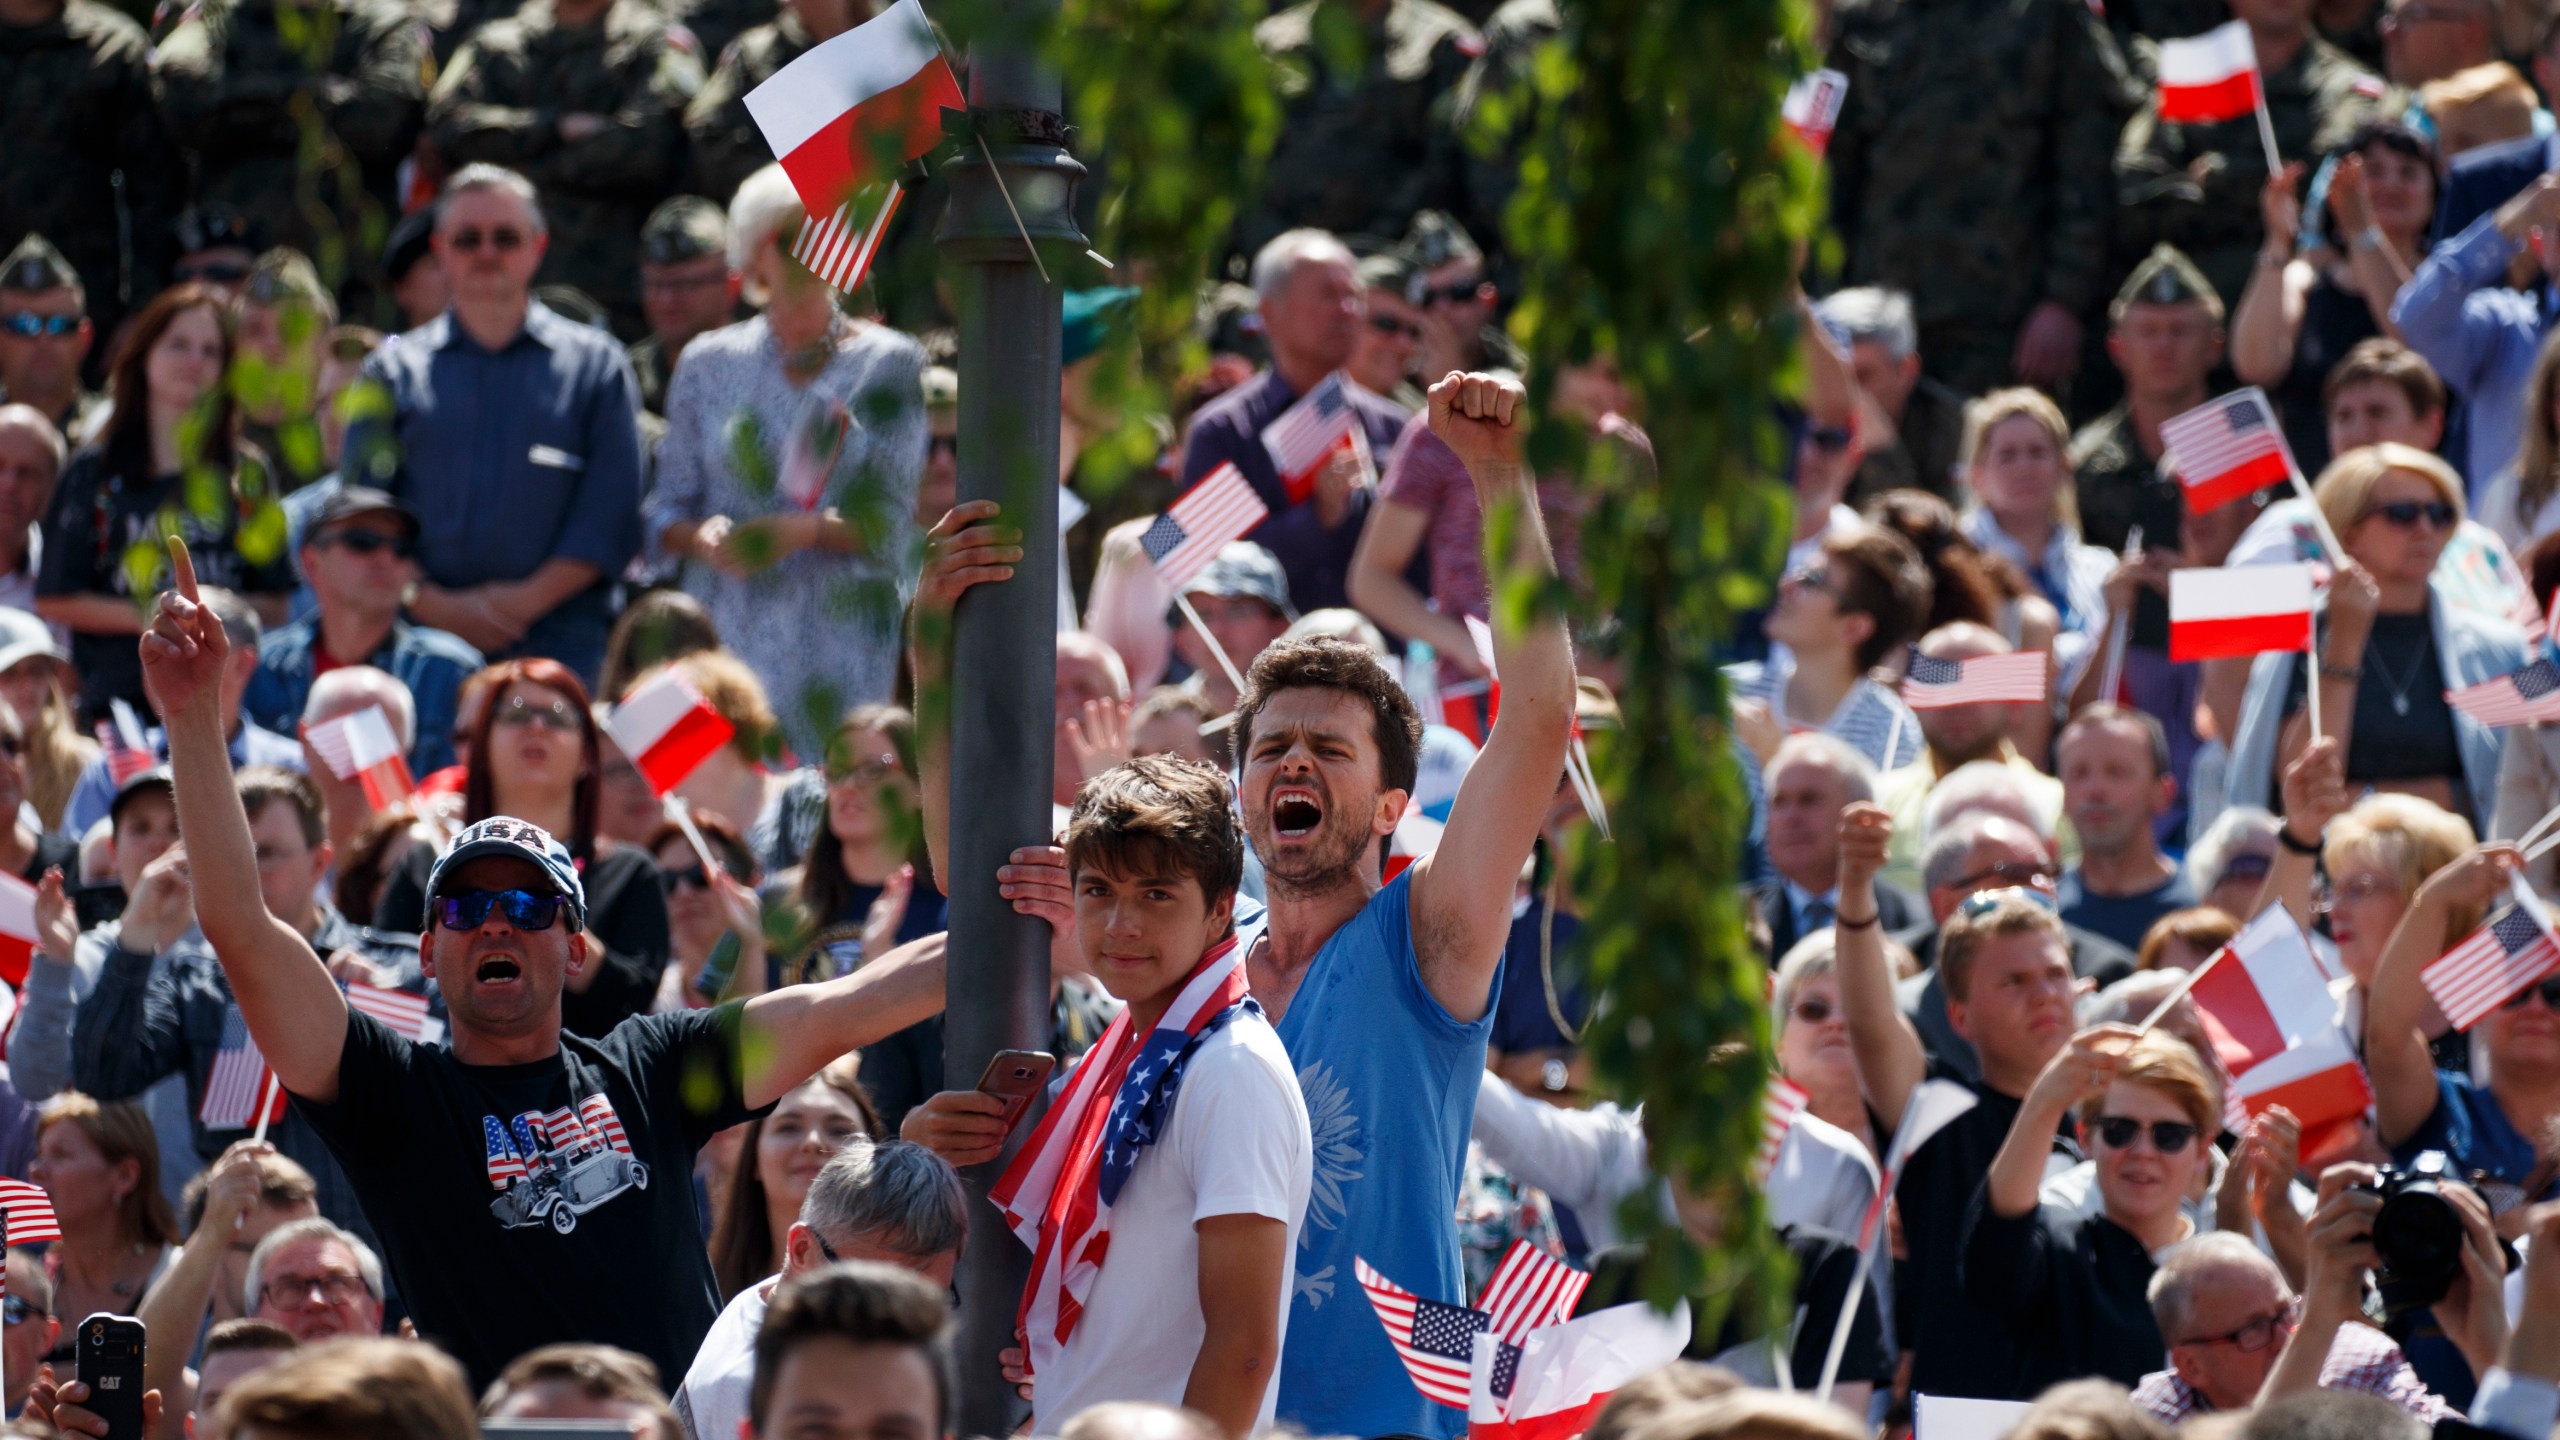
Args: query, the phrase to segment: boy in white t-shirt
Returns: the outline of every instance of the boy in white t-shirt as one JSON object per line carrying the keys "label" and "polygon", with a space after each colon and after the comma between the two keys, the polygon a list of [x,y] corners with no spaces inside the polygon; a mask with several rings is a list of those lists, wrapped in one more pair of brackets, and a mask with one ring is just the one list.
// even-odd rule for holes
{"label": "boy in white t-shirt", "polygon": [[1106,1401],[1154,1401],[1196,1409],[1239,1438],[1270,1426],[1289,1300],[1288,1275],[1311,1182],[1313,1142],[1302,1096],[1277,1034],[1250,998],[1231,922],[1244,851],[1225,778],[1213,769],[1170,756],[1145,756],[1091,780],[1079,795],[1065,836],[1079,944],[1091,972],[1128,1007],[1087,1056],[991,1196],[1036,1257],[1017,1321],[1030,1358],[1036,1429],[1049,1434],[1086,1407]]}

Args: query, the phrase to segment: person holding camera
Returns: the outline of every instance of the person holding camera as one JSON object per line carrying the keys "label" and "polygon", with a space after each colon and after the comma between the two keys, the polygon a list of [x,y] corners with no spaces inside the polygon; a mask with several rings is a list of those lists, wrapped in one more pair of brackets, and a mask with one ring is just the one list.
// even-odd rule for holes
{"label": "person holding camera", "polygon": [[[2024,1100],[1967,1219],[1961,1263],[1964,1286],[1976,1305],[1999,1320],[2023,1362],[2019,1387],[2009,1398],[2026,1399],[2061,1381],[2097,1375],[2135,1386],[2159,1366],[2166,1349],[2147,1297],[2158,1254],[2195,1232],[2180,1203],[2198,1190],[2207,1171],[2206,1150],[2219,1127],[2219,1095],[2201,1058],[2183,1040],[2112,1023],[2081,1031],[2049,1061]],[[2039,1203],[2050,1136],[2074,1110],[2095,1162],[2102,1209],[2095,1217]]]}
{"label": "person holding camera", "polygon": [[2493,843],[2479,846],[2426,879],[2375,966],[2365,1009],[2363,1047],[2377,1103],[2379,1140],[2403,1163],[2426,1151],[2443,1151],[2455,1173],[2531,1190],[2519,1198],[2534,1201],[2550,1188],[2550,1133],[2560,1117],[2560,975],[2521,991],[2473,1028],[2470,1039],[2488,1056],[2490,1078],[2485,1086],[2464,1072],[2434,1066],[2424,1026],[2434,1012],[2419,972],[2442,952],[2451,914],[2483,915],[2506,895],[2525,862],[2514,844]]}
{"label": "person holding camera", "polygon": [[2255,1399],[2260,1407],[2314,1388],[2361,1390],[2381,1395],[2431,1422],[2454,1414],[2435,1394],[2423,1409],[2409,1392],[2406,1359],[2363,1325],[2367,1276],[2378,1274],[2385,1312],[2395,1316],[2421,1310],[2429,1313],[2476,1377],[2486,1377],[2509,1345],[2509,1321],[2504,1298],[2507,1259],[2486,1203],[2473,1189],[2441,1177],[2441,1155],[2412,1168],[2383,1170],[2353,1162],[2330,1166],[2320,1177],[2308,1277],[2300,1301],[2281,1312],[2292,1332]]}

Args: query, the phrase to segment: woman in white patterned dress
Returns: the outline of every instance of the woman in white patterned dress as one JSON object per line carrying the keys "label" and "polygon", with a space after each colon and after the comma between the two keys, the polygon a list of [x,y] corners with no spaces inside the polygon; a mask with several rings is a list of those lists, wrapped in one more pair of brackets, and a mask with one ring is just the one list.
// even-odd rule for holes
{"label": "woman in white patterned dress", "polygon": [[730,205],[730,256],[762,314],[698,337],[685,347],[670,382],[667,431],[657,451],[655,484],[647,508],[650,531],[669,555],[686,562],[685,587],[707,607],[728,647],[754,668],[772,693],[785,736],[804,759],[816,760],[835,718],[850,706],[888,700],[895,684],[902,577],[915,573],[913,501],[926,457],[928,426],[921,395],[922,350],[902,332],[840,314],[834,292],[787,254],[805,212],[778,165],[745,181]]}

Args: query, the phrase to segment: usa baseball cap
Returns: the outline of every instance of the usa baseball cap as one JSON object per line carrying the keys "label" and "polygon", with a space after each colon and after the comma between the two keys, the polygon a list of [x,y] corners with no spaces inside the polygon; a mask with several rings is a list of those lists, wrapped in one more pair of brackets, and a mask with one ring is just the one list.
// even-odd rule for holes
{"label": "usa baseball cap", "polygon": [[492,816],[466,828],[433,866],[426,889],[430,901],[439,896],[447,874],[478,858],[499,857],[524,860],[541,867],[556,892],[566,900],[571,920],[582,930],[586,922],[586,904],[581,882],[568,848],[541,827],[510,816]]}

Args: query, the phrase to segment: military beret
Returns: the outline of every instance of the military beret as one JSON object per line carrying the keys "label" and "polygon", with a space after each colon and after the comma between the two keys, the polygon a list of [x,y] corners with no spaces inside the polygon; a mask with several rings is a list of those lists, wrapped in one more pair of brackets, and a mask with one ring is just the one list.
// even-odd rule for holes
{"label": "military beret", "polygon": [[711,255],[725,255],[728,242],[726,212],[714,202],[698,196],[678,195],[660,204],[647,217],[640,236],[641,258],[645,263],[663,265],[680,263]]}
{"label": "military beret", "polygon": [[1127,324],[1127,317],[1139,292],[1135,287],[1105,287],[1066,292],[1062,299],[1061,365],[1071,365],[1103,348],[1114,332]]}
{"label": "military beret", "polygon": [[2191,302],[2220,303],[2216,290],[2200,269],[2182,251],[2164,242],[2157,245],[2132,271],[2114,299],[2116,311],[2133,304],[2168,305]]}
{"label": "military beret", "polygon": [[1415,215],[1401,247],[1418,270],[1434,269],[1457,260],[1482,260],[1482,251],[1466,230],[1453,218],[1438,210],[1424,210]]}
{"label": "military beret", "polygon": [[403,216],[391,230],[386,242],[383,266],[385,279],[396,286],[415,265],[429,256],[436,215],[435,206],[429,205]]}
{"label": "military beret", "polygon": [[299,303],[315,308],[330,308],[331,299],[328,289],[322,284],[311,261],[300,252],[288,247],[276,247],[259,256],[243,289],[243,297],[253,303],[270,307]]}
{"label": "military beret", "polygon": [[55,246],[40,234],[30,233],[0,263],[0,290],[31,292],[79,286],[77,274]]}

